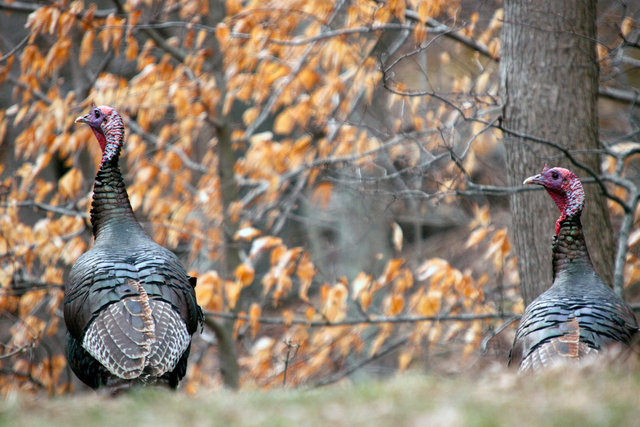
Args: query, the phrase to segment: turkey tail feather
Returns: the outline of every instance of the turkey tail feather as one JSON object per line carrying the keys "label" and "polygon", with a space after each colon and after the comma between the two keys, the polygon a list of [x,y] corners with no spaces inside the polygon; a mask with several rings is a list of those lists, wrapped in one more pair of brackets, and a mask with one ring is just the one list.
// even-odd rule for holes
{"label": "turkey tail feather", "polygon": [[155,339],[151,346],[150,355],[148,364],[152,374],[159,376],[165,373],[173,370],[183,354],[190,344],[190,336],[184,322],[170,304],[163,301],[156,301],[152,300],[151,303],[153,315],[155,322]]}
{"label": "turkey tail feather", "polygon": [[138,282],[129,280],[120,290],[124,295],[121,300],[106,307],[88,327],[83,340],[83,347],[113,374],[124,379],[133,379],[145,374],[160,376],[174,369],[180,357],[189,344],[190,337],[182,320],[169,303],[162,301],[150,300],[143,286]]}

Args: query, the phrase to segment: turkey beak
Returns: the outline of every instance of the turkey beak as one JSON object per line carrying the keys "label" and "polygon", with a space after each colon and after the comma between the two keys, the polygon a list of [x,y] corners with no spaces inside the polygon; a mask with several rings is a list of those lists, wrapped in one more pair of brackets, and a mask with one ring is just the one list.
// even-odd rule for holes
{"label": "turkey beak", "polygon": [[77,123],[90,123],[89,114],[86,115],[77,117],[74,122]]}
{"label": "turkey beak", "polygon": [[523,184],[536,184],[541,185],[542,178],[540,173],[536,175],[526,178],[523,182]]}

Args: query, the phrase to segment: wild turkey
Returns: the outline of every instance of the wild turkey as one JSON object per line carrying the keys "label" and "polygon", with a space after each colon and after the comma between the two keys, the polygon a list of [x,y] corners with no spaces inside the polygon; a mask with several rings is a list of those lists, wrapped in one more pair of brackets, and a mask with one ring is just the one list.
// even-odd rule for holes
{"label": "wild turkey", "polygon": [[560,216],[556,222],[552,248],[553,283],[550,288],[539,296],[527,307],[518,327],[508,362],[519,363],[519,371],[535,371],[564,360],[581,359],[589,355],[598,355],[613,344],[630,345],[639,328],[631,308],[606,285],[594,270],[585,243],[580,218],[584,204],[584,191],[580,181],[571,171],[559,167],[551,168],[545,167],[540,174],[527,178],[523,184],[535,184],[543,186],[559,208]]}
{"label": "wild turkey", "polygon": [[120,151],[124,140],[124,126],[121,117],[113,107],[92,107],[90,112],[75,121],[88,124],[98,140],[103,153],[100,167],[95,179],[91,215],[94,239],[93,247],[79,257],[72,269],[65,289],[64,318],[68,329],[66,351],[69,364],[77,376],[92,388],[106,386],[116,391],[134,384],[165,384],[174,389],[185,374],[192,336],[202,320],[202,313],[194,295],[195,279],[188,276],[175,254],[153,241],[136,220],[129,201],[118,163]]}

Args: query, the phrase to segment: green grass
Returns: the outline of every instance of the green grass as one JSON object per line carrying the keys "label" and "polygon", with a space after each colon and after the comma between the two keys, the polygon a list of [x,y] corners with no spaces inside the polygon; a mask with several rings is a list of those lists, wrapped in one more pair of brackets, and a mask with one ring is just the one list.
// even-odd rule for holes
{"label": "green grass", "polygon": [[92,393],[72,397],[10,396],[0,403],[0,426],[83,426],[106,425],[114,427],[134,425],[162,426],[167,425],[201,426],[218,425],[279,426],[295,425],[326,426],[360,425],[413,426],[463,425],[470,426],[521,425],[580,426],[633,425],[640,422],[640,373],[565,369],[534,377],[524,377],[501,371],[488,371],[473,377],[440,378],[418,374],[408,374],[384,381],[369,381],[354,385],[343,384],[314,390],[228,391],[223,390],[201,391],[191,398],[183,392],[174,393],[163,389],[143,389],[113,398]]}

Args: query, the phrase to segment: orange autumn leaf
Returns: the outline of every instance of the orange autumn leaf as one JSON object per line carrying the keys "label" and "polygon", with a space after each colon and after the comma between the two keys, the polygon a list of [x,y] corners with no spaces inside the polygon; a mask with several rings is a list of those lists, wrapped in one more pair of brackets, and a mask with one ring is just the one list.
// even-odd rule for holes
{"label": "orange autumn leaf", "polygon": [[296,270],[296,274],[298,277],[300,282],[299,289],[299,296],[301,300],[307,302],[309,301],[307,293],[309,288],[316,273],[316,269],[308,254],[309,253],[304,252],[302,256],[298,263]]}
{"label": "orange autumn leaf", "polygon": [[315,314],[315,310],[313,307],[309,306],[305,311],[305,316],[308,322],[309,322],[313,321]]}
{"label": "orange autumn leaf", "polygon": [[413,33],[413,39],[415,43],[419,45],[425,42],[427,34],[427,30],[426,26],[420,23],[416,23]]}
{"label": "orange autumn leaf", "polygon": [[398,368],[400,372],[404,372],[407,368],[413,357],[413,352],[410,350],[406,351],[402,351],[398,357]]}
{"label": "orange autumn leaf", "polygon": [[250,285],[253,281],[255,276],[255,272],[252,266],[244,263],[238,266],[234,272],[234,276],[245,286]]}
{"label": "orange autumn leaf", "polygon": [[295,318],[295,316],[293,310],[288,309],[284,309],[282,313],[282,316],[284,323],[285,326],[291,326]]}
{"label": "orange autumn leaf", "polygon": [[429,291],[427,294],[422,296],[418,302],[417,311],[420,315],[429,317],[437,315],[440,310],[442,301],[442,295],[440,291]]}
{"label": "orange autumn leaf", "polygon": [[419,19],[421,23],[425,23],[429,17],[430,7],[429,3],[431,3],[427,0],[420,0],[419,4],[418,5],[418,11],[417,9]]}
{"label": "orange autumn leaf", "polygon": [[378,280],[382,285],[385,285],[392,281],[400,272],[400,268],[404,263],[404,259],[393,259],[389,260],[387,264],[383,273]]}
{"label": "orange autumn leaf", "polygon": [[260,253],[270,249],[277,245],[281,244],[282,240],[283,239],[271,236],[266,236],[255,239],[252,243],[251,249],[249,255],[253,259]]}
{"label": "orange autumn leaf", "polygon": [[347,299],[348,291],[346,287],[343,283],[338,283],[329,289],[322,312],[329,322],[338,322],[346,317]]}
{"label": "orange autumn leaf", "polygon": [[488,228],[483,228],[485,227],[474,230],[471,234],[470,234],[466,241],[465,246],[467,248],[473,247],[475,246],[483,240],[490,229]]}
{"label": "orange autumn leaf", "polygon": [[402,295],[394,294],[388,298],[387,303],[387,308],[385,312],[386,316],[396,316],[401,312],[404,307],[404,298]]}
{"label": "orange autumn leaf", "polygon": [[360,296],[362,292],[368,290],[370,286],[371,282],[371,277],[363,272],[360,272],[357,277],[353,280],[351,288],[352,288],[351,295],[352,299],[356,299]]}
{"label": "orange autumn leaf", "polygon": [[82,175],[79,169],[74,168],[70,170],[58,181],[60,193],[64,196],[68,197],[72,197],[78,193],[82,185]]}
{"label": "orange autumn leaf", "polygon": [[370,306],[372,302],[372,296],[370,292],[365,290],[360,293],[360,304],[363,310],[366,311]]}
{"label": "orange autumn leaf", "polygon": [[249,310],[249,322],[251,329],[252,336],[254,339],[259,329],[259,320],[261,312],[261,308],[258,304],[254,302],[251,306]]}
{"label": "orange autumn leaf", "polygon": [[627,37],[631,31],[633,27],[633,18],[630,16],[625,16],[625,17],[622,22],[620,28],[620,33],[623,37]]}
{"label": "orange autumn leaf", "polygon": [[316,185],[312,195],[312,202],[318,205],[323,208],[327,208],[332,192],[333,188],[333,184],[328,182],[323,182]]}
{"label": "orange autumn leaf", "polygon": [[380,329],[376,337],[373,342],[369,351],[369,355],[372,356],[378,353],[389,336],[390,336],[393,329],[393,325],[389,323],[385,323],[380,325]]}
{"label": "orange autumn leaf", "polygon": [[295,125],[295,121],[292,114],[289,110],[285,110],[278,115],[274,123],[273,129],[276,133],[285,135],[291,133]]}
{"label": "orange autumn leaf", "polygon": [[94,30],[89,30],[84,33],[81,44],[80,49],[79,59],[79,63],[81,66],[85,66],[91,57],[93,50],[93,43],[95,38],[95,34]]}
{"label": "orange autumn leaf", "polygon": [[235,307],[243,287],[244,287],[243,283],[238,280],[235,281],[227,280],[226,279],[224,287],[225,293],[227,300],[228,306],[232,309]]}

